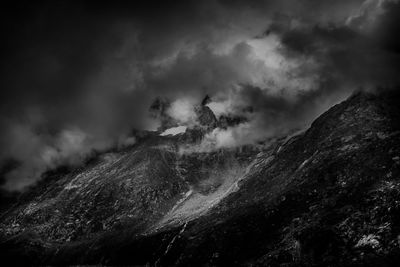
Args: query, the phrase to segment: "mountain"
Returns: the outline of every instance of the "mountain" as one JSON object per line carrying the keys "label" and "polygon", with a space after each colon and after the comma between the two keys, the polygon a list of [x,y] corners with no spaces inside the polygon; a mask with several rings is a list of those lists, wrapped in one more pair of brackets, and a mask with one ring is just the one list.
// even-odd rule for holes
{"label": "mountain", "polygon": [[101,154],[77,169],[51,172],[36,186],[20,197],[19,201],[2,215],[0,225],[2,258],[16,265],[66,265],[81,264],[173,266],[396,266],[400,261],[400,119],[399,95],[396,91],[378,94],[358,93],[327,111],[314,121],[309,129],[260,144],[233,149],[222,149],[206,153],[195,152],[181,153],[181,145],[190,145],[199,141],[205,133],[218,125],[211,111],[203,104],[196,112],[203,112],[202,126],[180,134],[163,136],[153,133],[144,133],[135,145]]}

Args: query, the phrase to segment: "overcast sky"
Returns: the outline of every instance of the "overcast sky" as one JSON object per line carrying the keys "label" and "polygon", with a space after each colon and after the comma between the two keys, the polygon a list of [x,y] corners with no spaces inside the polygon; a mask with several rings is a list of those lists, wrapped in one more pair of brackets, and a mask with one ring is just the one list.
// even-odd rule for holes
{"label": "overcast sky", "polygon": [[321,113],[356,90],[395,86],[399,84],[400,54],[399,32],[400,4],[393,0],[313,0],[231,1],[227,0],[183,1],[112,1],[108,2],[94,1],[58,1],[20,2],[2,7],[1,26],[2,37],[1,48],[0,135],[0,163],[13,159],[20,163],[16,169],[3,173],[2,188],[8,190],[21,190],[38,180],[42,173],[63,164],[79,164],[93,149],[100,150],[132,140],[127,138],[132,129],[155,129],[159,122],[148,115],[149,106],[156,96],[167,98],[173,103],[170,112],[181,118],[180,123],[184,126],[193,125],[193,118],[189,116],[191,104],[199,102],[208,93],[213,101],[208,105],[218,114],[243,115],[249,121],[226,131],[218,129],[213,133],[212,138],[228,138],[227,146],[249,143],[293,129],[305,127]]}

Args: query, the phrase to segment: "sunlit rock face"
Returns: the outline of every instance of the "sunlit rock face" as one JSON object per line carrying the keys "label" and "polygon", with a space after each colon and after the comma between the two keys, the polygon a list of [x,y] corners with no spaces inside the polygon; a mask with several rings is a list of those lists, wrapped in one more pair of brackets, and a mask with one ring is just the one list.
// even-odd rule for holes
{"label": "sunlit rock face", "polygon": [[203,152],[180,153],[180,146],[193,145],[201,141],[205,134],[219,123],[207,105],[199,105],[197,109],[200,126],[187,129],[179,134],[143,133],[133,145],[98,155],[85,165],[76,169],[49,173],[44,180],[21,197],[17,204],[2,215],[0,224],[1,238],[0,248],[4,259],[12,259],[15,264],[54,265],[89,264],[119,265],[194,266],[394,266],[400,259],[400,246],[398,240],[400,233],[400,180],[400,115],[398,94],[388,92],[381,95],[360,93],[333,107],[313,122],[310,128],[287,137],[282,136],[260,144]]}

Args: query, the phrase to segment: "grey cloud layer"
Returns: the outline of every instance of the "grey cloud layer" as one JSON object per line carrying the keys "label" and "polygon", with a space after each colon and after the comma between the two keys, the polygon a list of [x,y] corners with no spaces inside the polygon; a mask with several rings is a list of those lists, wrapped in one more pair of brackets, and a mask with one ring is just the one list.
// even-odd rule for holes
{"label": "grey cloud layer", "polygon": [[[399,44],[395,36],[398,26],[399,4],[395,1],[380,1],[381,5],[359,1],[322,1],[312,0],[290,1],[185,1],[163,4],[152,2],[146,4],[119,2],[105,4],[85,2],[81,4],[45,3],[23,8],[10,7],[9,17],[3,18],[2,23],[8,38],[2,50],[3,55],[0,101],[1,147],[0,160],[15,159],[21,163],[14,172],[6,174],[5,189],[20,190],[36,181],[44,171],[64,163],[75,164],[95,150],[101,150],[123,142],[133,128],[148,129],[157,124],[147,114],[149,105],[156,96],[164,96],[172,100],[189,98],[199,100],[209,93],[216,102],[230,102],[229,112],[240,114],[250,105],[255,112],[244,114],[250,118],[248,123],[232,130],[238,145],[245,135],[247,140],[258,140],[268,135],[306,125],[321,112],[359,87],[394,86],[398,84],[399,56]],[[369,13],[376,17],[372,28]]]}

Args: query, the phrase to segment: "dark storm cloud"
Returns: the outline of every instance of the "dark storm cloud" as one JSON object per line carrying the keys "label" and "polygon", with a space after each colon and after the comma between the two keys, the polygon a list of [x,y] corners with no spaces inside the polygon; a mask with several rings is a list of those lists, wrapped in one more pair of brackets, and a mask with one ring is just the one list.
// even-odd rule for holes
{"label": "dark storm cloud", "polygon": [[400,66],[399,54],[385,48],[388,46],[382,44],[382,40],[374,35],[365,35],[345,25],[325,27],[316,26],[306,31],[296,30],[285,31],[282,37],[283,51],[288,57],[311,56],[321,63],[320,71],[322,76],[327,79],[336,83],[345,81],[351,83],[355,86],[375,87],[379,85],[388,87],[397,85],[399,83],[398,72]]}
{"label": "dark storm cloud", "polygon": [[207,1],[156,1],[64,2],[16,3],[8,7],[1,21],[4,42],[1,47],[2,61],[1,65],[0,120],[2,131],[0,138],[2,160],[13,158],[20,162],[19,168],[6,175],[6,189],[19,190],[32,183],[46,170],[62,164],[77,164],[94,150],[100,150],[122,143],[131,143],[132,139],[127,138],[132,128],[147,129],[155,127],[157,123],[147,115],[148,107],[156,96],[164,96],[172,100],[187,99],[193,102],[200,101],[208,92],[222,113],[242,113],[244,107],[253,106],[254,112],[248,115],[250,122],[235,129],[235,143],[240,144],[244,137],[251,142],[280,131],[305,125],[330,105],[338,101],[360,86],[393,85],[398,83],[399,58],[397,38],[399,4],[392,1],[340,1],[302,0],[298,1],[239,1],[211,0]]}

